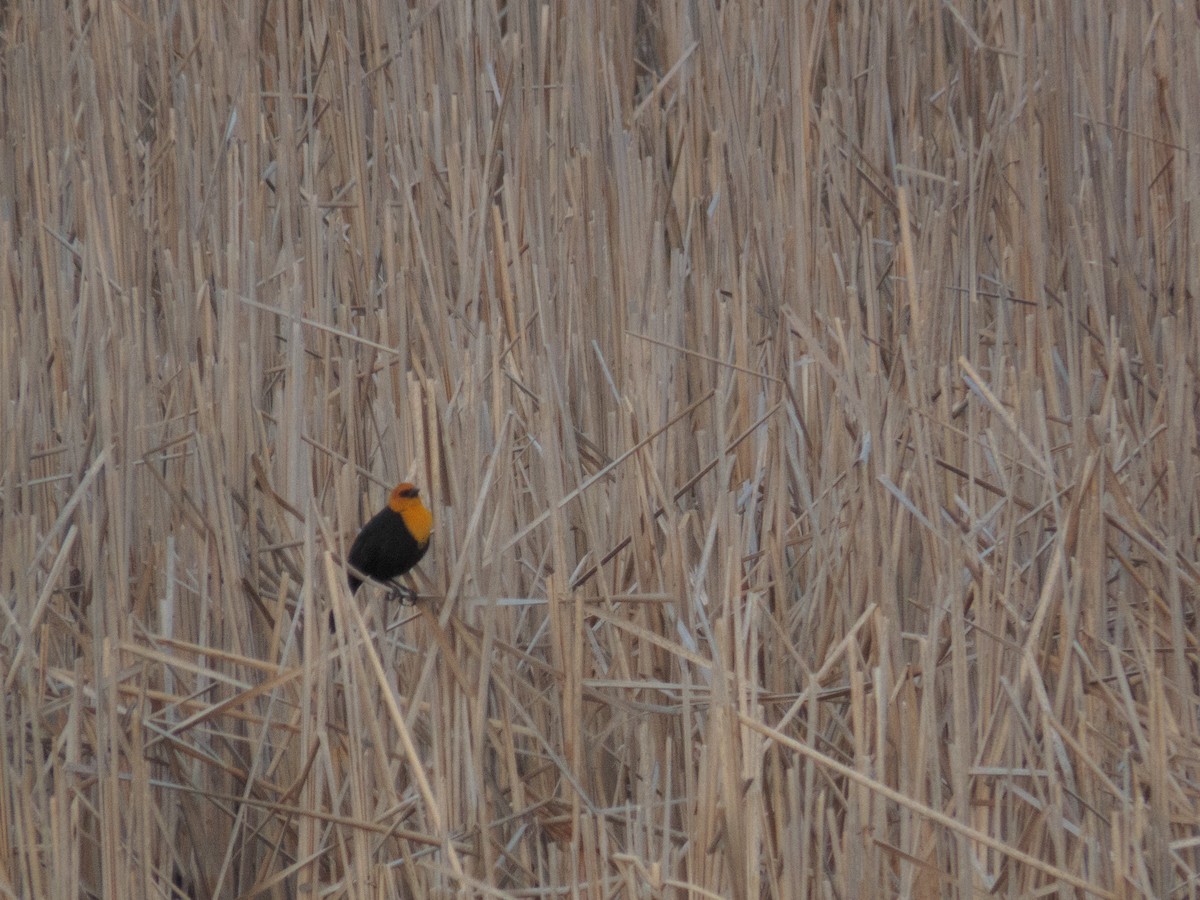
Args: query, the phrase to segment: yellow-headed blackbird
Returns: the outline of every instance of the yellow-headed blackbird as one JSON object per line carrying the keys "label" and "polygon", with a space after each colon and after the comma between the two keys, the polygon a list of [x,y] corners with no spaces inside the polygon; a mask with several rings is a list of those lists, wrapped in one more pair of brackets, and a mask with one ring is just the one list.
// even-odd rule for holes
{"label": "yellow-headed blackbird", "polygon": [[387,505],[364,526],[352,544],[347,559],[350,569],[348,580],[352,593],[356,592],[363,580],[360,575],[382,582],[389,582],[405,573],[418,563],[427,550],[432,527],[432,514],[420,498],[418,489],[412,483],[404,482],[392,489]]}

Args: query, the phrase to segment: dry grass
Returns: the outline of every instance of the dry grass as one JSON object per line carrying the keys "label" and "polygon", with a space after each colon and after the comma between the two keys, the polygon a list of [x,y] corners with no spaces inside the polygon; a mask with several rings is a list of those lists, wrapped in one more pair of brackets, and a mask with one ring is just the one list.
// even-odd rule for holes
{"label": "dry grass", "polygon": [[[101,3],[16,0],[2,10],[0,197],[0,512],[0,659],[6,689],[0,725],[0,896],[13,897],[579,896],[592,897],[1193,896],[1200,892],[1200,745],[1196,610],[1200,560],[1199,354],[1200,26],[1189,4],[1008,2],[640,3]],[[350,601],[338,559],[355,531],[403,476],[421,483],[437,518],[433,550],[418,569],[419,607],[384,604],[375,588]]]}

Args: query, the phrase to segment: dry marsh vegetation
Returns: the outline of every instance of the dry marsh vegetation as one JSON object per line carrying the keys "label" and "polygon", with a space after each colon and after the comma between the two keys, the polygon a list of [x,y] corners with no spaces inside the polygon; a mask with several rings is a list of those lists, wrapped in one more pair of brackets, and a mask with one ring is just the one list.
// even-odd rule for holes
{"label": "dry marsh vegetation", "polygon": [[[1197,413],[1200,24],[1187,4],[1010,2],[620,3],[16,3],[2,10],[0,197],[0,451],[1,895],[16,897],[576,896],[589,897],[1193,896],[1200,892]],[[416,571],[419,606],[387,604],[376,587],[349,598],[339,558],[395,481],[418,482],[437,517],[432,550]]]}

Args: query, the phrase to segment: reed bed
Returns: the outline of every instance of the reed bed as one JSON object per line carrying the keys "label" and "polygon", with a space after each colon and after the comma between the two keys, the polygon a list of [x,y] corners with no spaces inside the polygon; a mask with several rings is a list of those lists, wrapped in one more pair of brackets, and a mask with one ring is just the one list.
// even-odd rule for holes
{"label": "reed bed", "polygon": [[[905,2],[197,3],[14,0],[1,11],[0,508],[0,745],[0,895],[10,897],[1116,897],[1200,894],[1200,746],[1197,642],[1200,227],[1200,23],[1186,3]],[[422,601],[402,607],[371,587],[350,598],[340,560],[357,529],[401,479],[419,483],[437,518],[431,551],[413,575]]]}

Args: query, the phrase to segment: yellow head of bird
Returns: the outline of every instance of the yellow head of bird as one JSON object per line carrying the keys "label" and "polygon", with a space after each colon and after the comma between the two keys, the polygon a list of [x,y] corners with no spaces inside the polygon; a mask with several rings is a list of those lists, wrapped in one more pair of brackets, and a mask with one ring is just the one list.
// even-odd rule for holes
{"label": "yellow head of bird", "polygon": [[388,504],[389,508],[401,516],[406,527],[417,543],[423,546],[428,542],[432,527],[432,513],[421,500],[418,488],[408,482],[402,482],[393,489],[389,497]]}

